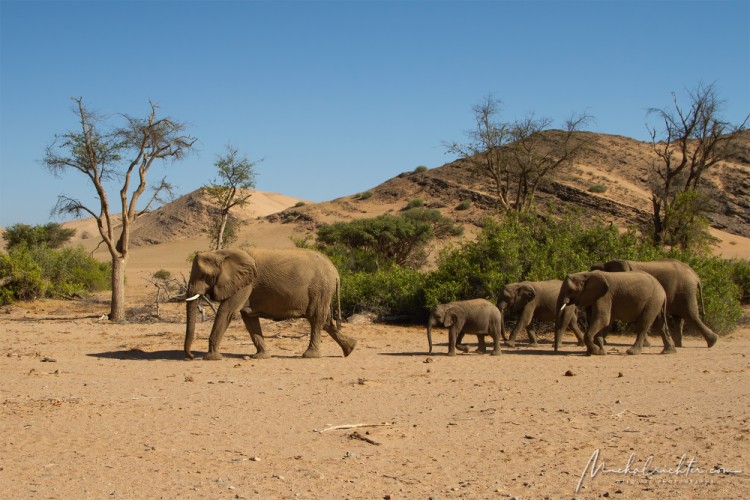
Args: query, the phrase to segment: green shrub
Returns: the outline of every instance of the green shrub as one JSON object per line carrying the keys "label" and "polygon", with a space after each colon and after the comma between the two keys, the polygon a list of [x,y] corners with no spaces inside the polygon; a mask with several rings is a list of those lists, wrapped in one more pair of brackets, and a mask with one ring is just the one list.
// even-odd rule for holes
{"label": "green shrub", "polygon": [[406,210],[408,210],[421,207],[424,205],[424,201],[420,198],[416,198],[409,201],[407,204]]}
{"label": "green shrub", "polygon": [[420,165],[414,169],[413,173],[420,173],[424,172],[428,170],[428,167],[426,166]]}
{"label": "green shrub", "polygon": [[359,193],[354,196],[354,199],[359,200],[364,200],[368,199],[372,197],[374,193],[369,190],[364,192]]}
{"label": "green shrub", "polygon": [[45,225],[32,226],[19,223],[11,226],[6,229],[3,236],[6,242],[6,249],[9,250],[17,246],[24,245],[28,247],[32,247],[44,245],[50,248],[56,249],[61,247],[71,239],[75,233],[75,229],[66,229],[57,223],[49,223]]}
{"label": "green shrub", "polygon": [[457,205],[455,209],[460,211],[469,209],[472,205],[471,201],[469,200],[463,200]]}
{"label": "green shrub", "polygon": [[4,284],[0,289],[0,301],[8,303],[18,300],[32,300],[44,297],[68,297],[108,289],[111,285],[111,264],[98,261],[90,256],[82,247],[68,248],[57,250],[49,248],[45,245],[30,247],[24,244],[13,248],[8,254],[0,254],[0,279]]}
{"label": "green shrub", "polygon": [[152,274],[152,278],[159,280],[167,280],[171,278],[171,272],[167,270],[163,269],[161,269]]}
{"label": "green shrub", "polygon": [[731,261],[732,267],[732,280],[739,286],[741,295],[740,301],[744,304],[750,303],[750,261],[743,259],[735,259]]}
{"label": "green shrub", "polygon": [[303,201],[299,201],[293,206],[296,208],[298,208],[306,205],[307,204]]}
{"label": "green shrub", "polygon": [[347,316],[357,312],[373,312],[381,316],[406,316],[417,319],[423,309],[423,300],[422,293],[425,274],[415,270],[399,266],[390,267],[372,272],[359,271],[342,273],[341,297],[343,310]]}
{"label": "green shrub", "polygon": [[594,184],[588,188],[588,191],[594,193],[602,193],[606,192],[607,189],[605,185],[599,184]]}

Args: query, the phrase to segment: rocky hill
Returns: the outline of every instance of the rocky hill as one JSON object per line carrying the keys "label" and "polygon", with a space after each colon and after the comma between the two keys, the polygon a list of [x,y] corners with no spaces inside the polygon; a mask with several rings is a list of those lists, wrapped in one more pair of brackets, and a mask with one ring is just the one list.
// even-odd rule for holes
{"label": "rocky hill", "polygon": [[[536,196],[536,203],[541,212],[553,207],[577,206],[591,217],[623,226],[647,221],[652,213],[649,186],[649,166],[658,159],[649,144],[624,137],[584,132],[591,145],[574,166],[558,172],[541,186]],[[384,213],[394,213],[404,208],[410,200],[422,199],[425,207],[438,209],[445,215],[459,222],[477,226],[485,216],[496,213],[495,204],[488,182],[471,174],[465,161],[459,160],[422,172],[405,172],[373,188],[364,196],[360,193],[323,203],[290,208],[267,217],[269,221],[280,223],[295,223],[311,230],[318,226],[332,221],[374,216]],[[750,237],[750,132],[744,134],[737,148],[736,160],[722,163],[706,176],[706,188],[713,202],[708,215],[712,227],[731,234]],[[604,193],[595,193],[588,190],[595,185],[604,186]],[[459,206],[465,200],[472,202],[469,210]]]}
{"label": "rocky hill", "polygon": [[[400,174],[367,191],[320,203],[299,203],[299,199],[276,193],[254,192],[249,204],[233,214],[242,220],[241,241],[256,244],[258,234],[275,235],[274,244],[288,242],[289,236],[302,237],[310,235],[322,224],[399,212],[412,200],[421,199],[425,207],[438,209],[446,216],[465,225],[467,237],[477,232],[484,217],[497,213],[489,183],[471,173],[465,161],[457,160],[436,168]],[[590,143],[588,150],[574,165],[556,173],[541,186],[536,196],[536,204],[540,211],[559,211],[561,207],[578,207],[588,217],[623,227],[647,221],[651,213],[649,166],[658,159],[649,143],[619,136],[581,132]],[[713,204],[708,215],[714,232],[736,236],[743,239],[750,238],[750,132],[745,132],[737,143],[734,159],[711,169],[705,179],[705,185]],[[183,240],[204,238],[212,207],[197,190],[141,217],[134,229],[132,239],[134,247],[154,245]],[[78,229],[76,239],[89,247],[98,236],[92,220],[81,220],[64,224]],[[605,190],[597,194],[588,190],[596,184]]]}

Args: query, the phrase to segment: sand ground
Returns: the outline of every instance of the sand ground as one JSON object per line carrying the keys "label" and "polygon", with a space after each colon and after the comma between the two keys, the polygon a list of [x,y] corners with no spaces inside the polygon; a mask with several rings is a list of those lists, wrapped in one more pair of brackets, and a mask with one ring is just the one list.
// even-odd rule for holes
{"label": "sand ground", "polygon": [[[316,360],[299,359],[306,346],[306,321],[264,322],[273,359],[258,361],[246,358],[255,351],[240,321],[234,322],[224,339],[222,361],[184,361],[181,349],[184,332],[183,305],[164,305],[160,321],[112,325],[102,318],[108,311],[107,296],[81,302],[39,301],[0,310],[0,377],[0,481],[3,498],[588,498],[749,498],[750,490],[750,323],[746,323],[708,350],[701,338],[690,337],[676,355],[660,355],[659,339],[640,356],[625,356],[631,337],[613,337],[607,357],[585,357],[569,338],[562,355],[552,353],[549,331],[539,348],[506,349],[501,357],[471,353],[447,358],[445,331],[436,332],[437,350],[428,356],[424,327],[346,323],[343,330],[360,341],[355,351],[344,359],[332,339],[324,337],[324,357]],[[197,355],[206,350],[210,322],[198,323]],[[147,303],[145,294],[130,302]]]}

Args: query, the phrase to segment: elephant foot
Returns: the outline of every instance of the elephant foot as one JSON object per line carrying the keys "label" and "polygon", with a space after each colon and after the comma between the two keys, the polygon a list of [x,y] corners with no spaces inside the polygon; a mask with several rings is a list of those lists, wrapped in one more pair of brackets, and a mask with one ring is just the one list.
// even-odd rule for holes
{"label": "elephant foot", "polygon": [[661,352],[661,354],[674,354],[677,352],[675,348],[673,347],[665,347]]}
{"label": "elephant foot", "polygon": [[516,343],[515,340],[511,340],[513,339],[506,341],[506,345],[509,347],[514,348],[516,347]]}
{"label": "elephant foot", "polygon": [[264,352],[257,352],[249,357],[253,359],[268,359],[272,356],[266,351],[262,351]]}
{"label": "elephant foot", "polygon": [[489,353],[493,356],[498,356],[502,354],[502,352],[499,348],[498,350],[494,350]]}
{"label": "elephant foot", "polygon": [[630,348],[625,352],[629,355],[634,355],[641,354],[642,351],[641,348],[633,347]]}
{"label": "elephant foot", "polygon": [[681,347],[683,347],[681,339],[677,340],[673,339],[675,347],[683,348]]}
{"label": "elephant foot", "polygon": [[302,357],[305,358],[320,358],[321,356],[319,349],[312,349],[308,348],[303,354]]}
{"label": "elephant foot", "polygon": [[456,349],[460,350],[462,352],[467,353],[469,350],[468,346],[460,344],[456,344]]}
{"label": "elephant foot", "polygon": [[643,347],[651,347],[651,345],[648,339],[649,338],[644,338],[643,343]]}
{"label": "elephant foot", "polygon": [[453,350],[448,352],[448,356],[456,356],[456,354],[455,350]]}
{"label": "elephant foot", "polygon": [[537,342],[533,342],[529,344],[529,347],[539,347],[539,344]]}
{"label": "elephant foot", "polygon": [[715,333],[714,335],[707,338],[706,337],[707,347],[709,348],[713,347],[716,343],[718,341],[718,337]]}
{"label": "elephant foot", "polygon": [[185,354],[185,358],[184,359],[189,361],[194,359],[194,355],[190,352],[186,352]]}
{"label": "elephant foot", "polygon": [[598,346],[594,346],[594,348],[588,350],[587,355],[592,356],[590,355],[602,356],[606,355],[606,351]]}
{"label": "elephant foot", "polygon": [[341,346],[343,351],[344,357],[348,357],[354,349],[357,343],[357,340],[353,339],[351,339],[351,340],[345,343]]}
{"label": "elephant foot", "polygon": [[220,352],[209,352],[202,358],[205,360],[222,360],[223,358]]}

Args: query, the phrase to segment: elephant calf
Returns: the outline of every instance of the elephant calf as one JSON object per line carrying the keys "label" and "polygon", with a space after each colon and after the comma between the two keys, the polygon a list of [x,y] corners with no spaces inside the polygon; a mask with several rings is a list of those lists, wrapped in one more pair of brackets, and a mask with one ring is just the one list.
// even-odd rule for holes
{"label": "elephant calf", "polygon": [[457,301],[438,305],[431,312],[427,325],[427,334],[430,354],[432,350],[432,327],[437,325],[449,327],[449,347],[448,356],[456,355],[457,343],[460,350],[459,335],[466,333],[474,333],[480,336],[480,345],[484,344],[483,334],[490,334],[493,339],[493,346],[492,355],[500,355],[499,339],[502,334],[503,324],[501,312],[495,305],[484,299],[474,299],[463,301]]}

